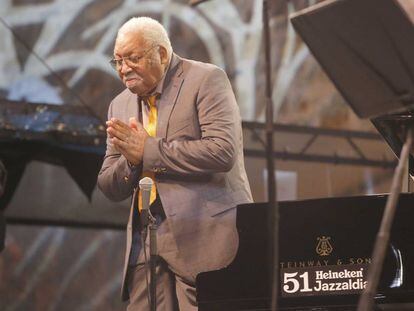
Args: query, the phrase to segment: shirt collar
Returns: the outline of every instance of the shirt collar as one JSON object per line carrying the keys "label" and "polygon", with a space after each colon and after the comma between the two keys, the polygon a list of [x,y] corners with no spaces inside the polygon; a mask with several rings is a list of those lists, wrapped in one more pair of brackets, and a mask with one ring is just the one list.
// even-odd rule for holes
{"label": "shirt collar", "polygon": [[[170,69],[173,57],[172,56],[169,62],[162,78],[158,84],[157,85],[153,92],[152,92],[147,96],[145,96],[146,97],[154,96],[154,95],[158,97],[162,94],[163,89],[165,80],[167,75],[167,73],[169,70]],[[144,98],[144,95],[143,97]]]}
{"label": "shirt collar", "polygon": [[142,100],[143,99],[150,96],[154,96],[154,94],[158,98],[160,97],[164,88],[164,84],[167,77],[169,71],[175,67],[178,63],[179,61],[178,56],[177,58],[173,52],[171,55],[171,58],[165,71],[163,76],[160,81],[155,88],[153,92],[147,96],[141,96],[137,97]]}

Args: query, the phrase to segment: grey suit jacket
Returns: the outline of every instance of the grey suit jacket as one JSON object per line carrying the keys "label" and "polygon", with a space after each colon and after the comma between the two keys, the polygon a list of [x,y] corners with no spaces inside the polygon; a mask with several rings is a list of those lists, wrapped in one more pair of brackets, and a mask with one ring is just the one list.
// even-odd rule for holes
{"label": "grey suit jacket", "polygon": [[[180,259],[193,278],[198,272],[218,269],[230,263],[237,251],[238,237],[235,229],[236,205],[251,202],[252,198],[244,166],[241,123],[239,110],[229,81],[224,71],[213,65],[184,59],[174,54],[164,82],[161,98],[157,102],[158,112],[157,137],[147,139],[144,148],[144,156],[142,165],[132,171],[125,158],[116,151],[108,140],[104,162],[98,177],[98,186],[108,198],[115,201],[123,200],[135,194],[142,170],[154,171],[157,189],[178,249]],[[138,115],[137,96],[126,89],[112,101],[107,118],[115,117],[125,122]],[[132,208],[127,230],[127,245],[124,274],[124,285],[132,238],[132,220],[134,214]],[[128,296],[124,286],[122,293],[123,298],[127,300]]]}

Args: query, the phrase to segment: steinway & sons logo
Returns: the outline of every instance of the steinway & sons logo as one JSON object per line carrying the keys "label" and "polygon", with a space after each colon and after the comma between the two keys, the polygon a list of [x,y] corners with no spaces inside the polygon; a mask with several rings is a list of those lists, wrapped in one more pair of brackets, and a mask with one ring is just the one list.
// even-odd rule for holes
{"label": "steinway & sons logo", "polygon": [[333,250],[333,248],[329,240],[332,238],[328,237],[322,236],[323,237],[318,237],[317,240],[318,242],[316,248],[316,253],[320,256],[327,256],[331,254]]}

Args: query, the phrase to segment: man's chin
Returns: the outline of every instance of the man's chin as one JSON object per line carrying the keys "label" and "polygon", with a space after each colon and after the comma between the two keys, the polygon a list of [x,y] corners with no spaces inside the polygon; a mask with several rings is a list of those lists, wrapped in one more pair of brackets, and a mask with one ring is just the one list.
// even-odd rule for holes
{"label": "man's chin", "polygon": [[137,94],[138,94],[138,93],[135,87],[131,86],[127,86],[127,87],[132,93]]}
{"label": "man's chin", "polygon": [[134,86],[127,86],[128,89],[133,93],[138,95],[139,96],[144,96],[148,94],[149,92],[148,88],[144,89],[140,87]]}
{"label": "man's chin", "polygon": [[135,85],[126,85],[127,88],[133,93],[139,95],[141,95],[143,92],[142,88],[139,87]]}

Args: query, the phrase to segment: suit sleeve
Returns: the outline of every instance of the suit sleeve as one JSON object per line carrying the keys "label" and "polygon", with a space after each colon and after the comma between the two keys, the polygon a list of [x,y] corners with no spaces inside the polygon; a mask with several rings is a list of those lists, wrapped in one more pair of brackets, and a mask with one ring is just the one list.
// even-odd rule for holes
{"label": "suit sleeve", "polygon": [[[121,201],[129,197],[133,192],[135,187],[137,186],[137,182],[142,171],[142,166],[138,166],[133,168],[129,165],[125,157],[118,152],[111,143],[108,136],[107,139],[107,148],[102,167],[98,175],[98,181],[97,183],[99,188],[105,195],[109,199],[113,201]],[[112,118],[113,114],[113,108],[114,102],[111,102],[108,113],[108,119]]]}
{"label": "suit sleeve", "polygon": [[196,101],[196,105],[201,133],[200,139],[194,140],[177,140],[169,141],[159,138],[148,138],[145,144],[144,151],[143,170],[159,172],[166,174],[184,175],[207,174],[229,171],[233,166],[235,162],[237,133],[240,126],[240,117],[236,101],[229,81],[225,72],[217,67],[209,72],[200,84]]}

